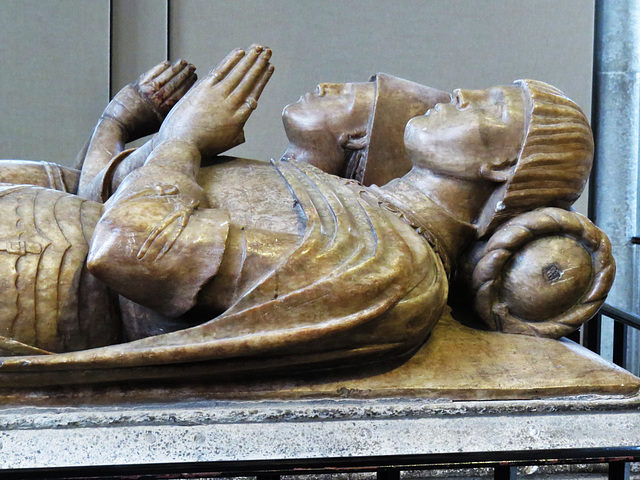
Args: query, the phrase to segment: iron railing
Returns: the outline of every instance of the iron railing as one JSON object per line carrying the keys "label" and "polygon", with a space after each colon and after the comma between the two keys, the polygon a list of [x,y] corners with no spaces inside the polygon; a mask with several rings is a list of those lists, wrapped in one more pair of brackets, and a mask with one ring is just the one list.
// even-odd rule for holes
{"label": "iron railing", "polygon": [[640,330],[640,316],[613,306],[605,304],[596,316],[586,324],[582,328],[581,332],[577,332],[569,338],[580,343],[584,346],[597,354],[601,354],[602,336],[602,317],[610,318],[614,321],[613,328],[613,350],[612,361],[617,365],[627,369],[627,344],[628,332],[630,328],[636,329]]}
{"label": "iron railing", "polygon": [[541,465],[609,463],[608,478],[612,480],[628,480],[630,476],[630,462],[640,461],[640,446],[637,447],[572,449],[540,450],[500,452],[450,453],[443,454],[383,456],[373,457],[323,458],[267,461],[241,461],[131,465],[87,467],[30,469],[0,471],[0,479],[47,480],[132,479],[141,480],[214,478],[243,476],[254,477],[258,480],[280,480],[281,475],[294,475],[375,472],[377,480],[399,480],[403,471],[438,469],[494,468],[494,480],[516,479],[518,466]]}

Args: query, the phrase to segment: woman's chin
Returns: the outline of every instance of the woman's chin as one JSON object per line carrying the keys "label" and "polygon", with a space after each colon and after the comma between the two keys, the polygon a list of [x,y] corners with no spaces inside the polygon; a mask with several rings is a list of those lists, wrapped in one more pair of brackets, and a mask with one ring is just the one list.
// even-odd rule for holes
{"label": "woman's chin", "polygon": [[313,149],[301,148],[297,146],[290,145],[281,158],[286,160],[295,161],[312,165],[322,170],[327,173],[335,174],[339,174],[344,171],[345,155],[343,149],[333,148]]}

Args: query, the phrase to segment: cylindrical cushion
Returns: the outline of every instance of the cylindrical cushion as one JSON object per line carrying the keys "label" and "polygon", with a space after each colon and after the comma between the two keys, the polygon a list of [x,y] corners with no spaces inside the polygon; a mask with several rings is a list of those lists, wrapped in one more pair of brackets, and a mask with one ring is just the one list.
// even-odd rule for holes
{"label": "cylindrical cushion", "polygon": [[603,303],[611,287],[615,273],[615,265],[608,237],[587,218],[577,213],[557,208],[543,208],[519,216],[501,226],[486,243],[478,243],[463,259],[462,272],[466,271],[473,295],[475,311],[490,328],[504,332],[558,338],[575,330],[592,317]]}

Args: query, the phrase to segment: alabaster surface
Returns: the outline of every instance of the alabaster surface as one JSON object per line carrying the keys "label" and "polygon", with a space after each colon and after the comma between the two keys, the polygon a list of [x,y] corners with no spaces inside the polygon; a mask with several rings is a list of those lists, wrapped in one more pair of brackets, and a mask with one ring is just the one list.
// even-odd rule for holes
{"label": "alabaster surface", "polygon": [[[421,366],[410,371],[427,391],[447,390],[434,378],[425,382],[426,375],[458,368],[461,359],[430,338],[448,303],[471,305],[475,311],[464,318],[477,329],[456,330],[454,320],[446,320],[447,335],[465,337],[468,345],[492,331],[520,349],[540,345],[540,340],[506,334],[559,338],[577,329],[597,312],[612,285],[615,269],[607,236],[586,218],[568,209],[583,190],[591,169],[593,150],[592,132],[580,108],[556,88],[537,80],[518,80],[512,85],[447,93],[381,73],[364,83],[323,84],[284,109],[283,120],[290,144],[280,160],[225,158],[224,152],[244,141],[243,128],[273,73],[270,48],[255,45],[232,53],[198,82],[193,64],[162,62],[117,94],[107,107],[73,169],[46,162],[0,161],[0,376],[4,387],[240,376],[296,374],[307,370],[395,366],[419,351]],[[136,149],[127,149],[126,143],[152,133],[150,141]],[[459,379],[473,378],[474,370],[461,366]],[[487,344],[476,351],[491,357]]]}

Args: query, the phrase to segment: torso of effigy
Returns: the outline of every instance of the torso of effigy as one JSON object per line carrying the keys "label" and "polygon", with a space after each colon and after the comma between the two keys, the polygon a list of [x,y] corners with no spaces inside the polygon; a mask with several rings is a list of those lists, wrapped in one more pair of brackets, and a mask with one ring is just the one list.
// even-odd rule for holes
{"label": "torso of effigy", "polygon": [[[381,199],[367,188],[354,181],[327,174],[312,166],[286,161],[265,162],[237,159],[229,162],[202,169],[198,178],[211,207],[228,209],[232,226],[227,252],[211,290],[219,293],[219,308],[228,308],[257,288],[274,288],[273,297],[286,292],[282,284],[280,292],[276,291],[279,281],[265,282],[264,278],[290,264],[295,256],[300,265],[295,274],[308,276],[307,280],[300,282],[311,285],[324,276],[335,278],[336,284],[341,284],[338,273],[353,262],[361,264],[361,274],[365,277],[378,269],[392,269],[391,263],[386,264],[379,253],[389,248],[398,252],[404,250],[406,258],[412,257],[425,265],[415,265],[417,274],[422,279],[428,277],[415,292],[432,289],[434,284],[442,284],[442,289],[425,303],[434,305],[435,312],[443,302],[443,293],[446,289],[446,275],[441,263],[424,237],[419,234],[404,220],[383,207]],[[311,245],[308,233],[315,229],[323,239]],[[396,271],[392,276],[412,277],[413,272]],[[312,227],[310,217],[317,224]]]}

